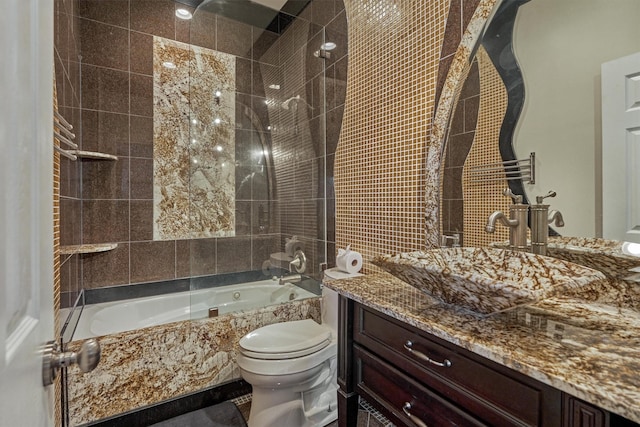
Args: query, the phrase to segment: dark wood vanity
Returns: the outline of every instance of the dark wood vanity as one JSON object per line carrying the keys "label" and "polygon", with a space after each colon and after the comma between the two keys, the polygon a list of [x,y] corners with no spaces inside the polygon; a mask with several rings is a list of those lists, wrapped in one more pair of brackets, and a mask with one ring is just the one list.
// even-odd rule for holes
{"label": "dark wood vanity", "polygon": [[630,426],[637,425],[522,374],[437,337],[367,306],[341,295],[340,306],[338,380],[340,388],[338,399],[340,427],[355,427],[358,410],[358,396],[361,396],[398,426],[429,427],[450,425],[473,426],[542,426],[585,427]]}

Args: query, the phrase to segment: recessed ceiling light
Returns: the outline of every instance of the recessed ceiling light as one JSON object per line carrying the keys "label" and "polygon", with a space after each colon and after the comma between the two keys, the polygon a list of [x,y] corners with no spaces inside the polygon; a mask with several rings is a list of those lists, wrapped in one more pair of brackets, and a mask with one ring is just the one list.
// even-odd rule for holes
{"label": "recessed ceiling light", "polygon": [[328,51],[333,50],[337,47],[336,43],[332,42],[326,42],[321,45],[321,49],[326,50]]}
{"label": "recessed ceiling light", "polygon": [[176,68],[176,64],[170,61],[166,61],[162,63],[163,67],[167,68],[168,69],[174,69]]}
{"label": "recessed ceiling light", "polygon": [[187,20],[192,19],[193,16],[192,13],[185,9],[181,8],[180,9],[176,9],[175,13],[176,17],[181,18],[179,19]]}
{"label": "recessed ceiling light", "polygon": [[280,85],[278,84],[270,84],[268,87],[271,89],[279,90],[280,89]]}

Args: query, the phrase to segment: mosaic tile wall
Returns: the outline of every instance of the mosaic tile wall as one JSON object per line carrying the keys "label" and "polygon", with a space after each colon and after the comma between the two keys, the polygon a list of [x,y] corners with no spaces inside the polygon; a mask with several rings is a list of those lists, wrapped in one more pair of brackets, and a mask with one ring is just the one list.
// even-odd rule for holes
{"label": "mosaic tile wall", "polygon": [[[453,103],[453,96],[471,51],[495,2],[491,0],[481,0],[477,2],[405,2],[352,0],[345,3],[349,20],[350,61],[347,99],[339,149],[336,155],[336,185],[337,203],[336,238],[338,246],[350,243],[368,259],[380,253],[399,252],[439,245],[439,173],[444,135]],[[432,119],[436,95],[444,107]]]}
{"label": "mosaic tile wall", "polygon": [[366,260],[379,253],[392,253],[425,248],[425,185],[434,185],[425,182],[426,148],[431,128],[438,68],[449,3],[444,0],[419,2],[349,0],[345,2],[349,25],[349,64],[347,97],[340,142],[336,155],[335,181],[337,206],[336,223],[336,242],[340,247],[350,243],[353,250],[361,251]]}
{"label": "mosaic tile wall", "polygon": [[486,233],[484,229],[488,218],[493,211],[500,210],[508,216],[511,199],[502,194],[503,190],[508,187],[506,179],[477,183],[470,175],[470,168],[502,162],[497,141],[507,105],[507,96],[506,89],[492,62],[484,48],[480,48],[477,54],[479,73],[480,93],[478,119],[474,141],[464,164],[463,173],[464,222],[465,242],[466,246],[486,246],[493,241],[508,241],[509,237],[508,228],[501,225],[497,225],[495,233],[491,234]]}

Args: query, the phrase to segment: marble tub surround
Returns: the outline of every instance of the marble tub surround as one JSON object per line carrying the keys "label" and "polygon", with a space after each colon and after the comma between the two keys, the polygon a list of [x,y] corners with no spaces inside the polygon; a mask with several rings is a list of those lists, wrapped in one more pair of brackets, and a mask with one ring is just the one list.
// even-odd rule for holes
{"label": "marble tub surround", "polygon": [[380,256],[374,259],[373,263],[411,285],[447,303],[465,308],[486,315],[510,309],[521,305],[533,303],[557,295],[572,294],[597,290],[606,279],[602,273],[586,267],[557,259],[520,252],[489,248],[448,248]]}
{"label": "marble tub surround", "polygon": [[232,55],[155,36],[153,40],[154,128],[154,228],[154,239],[159,240],[204,237],[226,237],[235,235],[235,134],[236,58]]}
{"label": "marble tub surround", "polygon": [[326,282],[326,286],[347,297],[507,367],[636,422],[640,421],[640,313],[569,298],[550,298],[536,304],[489,316],[481,316],[447,305],[387,273],[379,273],[360,277]]}
{"label": "marble tub surround", "polygon": [[[197,391],[229,381],[241,378],[235,361],[238,351],[237,346],[240,338],[252,330],[269,324],[292,320],[311,319],[320,322],[320,298],[311,298],[306,300],[255,310],[249,310],[204,320],[180,322],[99,337],[102,350],[102,358],[96,369],[90,373],[82,374],[76,366],[68,369],[70,426],[75,426],[91,422]],[[82,342],[75,341],[68,346],[70,350],[77,351]]]}

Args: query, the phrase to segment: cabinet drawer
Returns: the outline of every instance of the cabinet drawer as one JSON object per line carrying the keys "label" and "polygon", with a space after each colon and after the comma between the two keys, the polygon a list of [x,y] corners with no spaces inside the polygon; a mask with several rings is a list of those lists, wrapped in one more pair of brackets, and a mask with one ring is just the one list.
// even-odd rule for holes
{"label": "cabinet drawer", "polygon": [[506,373],[507,369],[489,361],[480,361],[472,359],[471,353],[423,332],[373,311],[359,304],[356,309],[354,325],[354,340],[438,393],[474,414],[481,414],[484,421],[494,425],[548,425],[544,418],[551,414],[542,409],[550,403],[553,410],[559,410],[560,402],[559,392],[514,372]]}
{"label": "cabinet drawer", "polygon": [[411,405],[408,410],[410,414],[429,426],[486,426],[484,424],[454,405],[401,372],[360,347],[356,345],[354,349],[354,353],[356,372],[356,386],[358,393],[362,395],[371,403],[376,402],[382,411],[396,424],[411,426],[421,425],[410,418],[402,409],[407,404]]}

